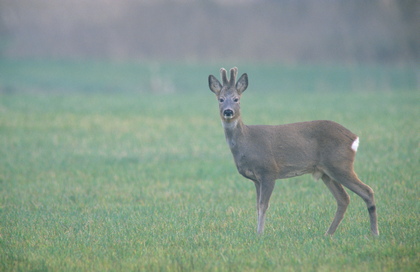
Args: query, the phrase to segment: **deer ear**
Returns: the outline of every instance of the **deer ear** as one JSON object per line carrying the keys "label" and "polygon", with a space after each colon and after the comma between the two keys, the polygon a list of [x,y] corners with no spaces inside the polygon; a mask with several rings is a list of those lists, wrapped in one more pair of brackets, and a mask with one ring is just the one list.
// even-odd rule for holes
{"label": "deer ear", "polygon": [[236,84],[236,88],[237,90],[240,94],[242,93],[247,89],[248,85],[248,78],[246,73],[244,73],[239,79]]}
{"label": "deer ear", "polygon": [[217,95],[219,94],[222,88],[222,86],[220,82],[212,75],[209,75],[208,82],[209,80],[209,87],[211,91]]}

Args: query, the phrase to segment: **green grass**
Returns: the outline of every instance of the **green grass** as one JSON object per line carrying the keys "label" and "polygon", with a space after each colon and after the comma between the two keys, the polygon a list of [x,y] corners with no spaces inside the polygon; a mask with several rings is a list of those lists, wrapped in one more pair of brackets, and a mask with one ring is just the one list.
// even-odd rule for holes
{"label": "green grass", "polygon": [[[208,73],[218,76],[221,64],[201,64],[195,63],[187,64],[175,63],[143,62],[139,63],[133,62],[79,61],[57,60],[53,61],[39,60],[12,60],[0,58],[0,92],[8,93],[23,90],[35,92],[82,92],[86,93],[145,92],[165,93],[174,89],[178,92],[202,92],[202,87],[206,85]],[[221,65],[228,69],[236,65],[239,67],[239,73],[248,72],[250,80],[250,86],[254,91],[264,94],[268,91],[281,92],[339,92],[358,91],[401,92],[412,91],[419,88],[418,76],[420,72],[420,67],[353,66],[338,66],[307,65],[289,66],[274,64],[255,63],[240,64],[230,61]],[[157,78],[163,81],[163,88],[152,87],[151,82]]]}
{"label": "green grass", "polygon": [[[369,234],[368,213],[362,200],[350,192],[352,201],[345,218],[333,237],[324,237],[335,211],[335,200],[323,183],[306,176],[277,181],[267,218],[265,235],[256,235],[255,189],[252,183],[237,173],[218,118],[217,102],[207,86],[208,73],[218,74],[211,65],[195,70],[194,65],[178,67],[198,78],[184,77],[185,83],[176,81],[176,93],[163,94],[135,91],[135,81],[147,88],[147,80],[127,75],[128,81],[121,91],[101,91],[104,86],[113,82],[112,75],[119,65],[128,68],[125,63],[111,67],[112,73],[101,75],[90,71],[94,65],[102,72],[106,70],[96,63],[88,68],[74,64],[56,67],[66,71],[50,78],[35,77],[40,82],[22,76],[23,63],[14,73],[21,83],[2,78],[6,90],[0,96],[0,271],[413,271],[420,269],[420,208],[418,183],[419,171],[420,94],[411,83],[385,92],[321,92],[274,92],[275,81],[267,83],[267,92],[258,88],[258,69],[254,74],[249,71],[251,87],[243,94],[242,113],[246,124],[275,124],[317,119],[330,119],[341,123],[359,135],[361,140],[355,166],[358,176],[375,190],[381,235],[376,239]],[[81,73],[63,91],[68,71],[85,70],[87,74]],[[36,73],[41,74],[54,69],[48,65]],[[310,76],[305,67],[300,72]],[[374,82],[379,81],[372,73]]]}

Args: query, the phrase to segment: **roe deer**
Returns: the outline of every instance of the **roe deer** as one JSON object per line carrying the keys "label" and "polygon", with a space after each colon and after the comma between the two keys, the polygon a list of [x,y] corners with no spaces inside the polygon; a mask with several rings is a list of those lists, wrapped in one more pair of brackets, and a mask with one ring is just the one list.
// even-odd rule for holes
{"label": "roe deer", "polygon": [[305,174],[311,174],[317,179],[321,178],[336,199],[337,209],[335,216],[325,235],[333,235],[343,218],[350,200],[349,196],[343,187],[343,185],[361,197],[366,203],[370,218],[370,227],[373,235],[379,235],[377,223],[376,209],[373,190],[368,186],[359,180],[353,169],[353,164],[359,141],[358,136],[339,124],[334,122],[325,120],[295,123],[275,126],[261,125],[248,126],[242,122],[240,111],[240,100],[242,93],[248,88],[248,78],[245,72],[236,83],[237,68],[230,69],[230,79],[227,78],[227,72],[223,67],[220,71],[223,85],[212,75],[208,77],[210,90],[215,93],[219,102],[220,115],[224,129],[226,140],[231,150],[237,169],[240,174],[254,182],[257,195],[258,233],[263,233],[265,216],[276,180],[298,176]]}

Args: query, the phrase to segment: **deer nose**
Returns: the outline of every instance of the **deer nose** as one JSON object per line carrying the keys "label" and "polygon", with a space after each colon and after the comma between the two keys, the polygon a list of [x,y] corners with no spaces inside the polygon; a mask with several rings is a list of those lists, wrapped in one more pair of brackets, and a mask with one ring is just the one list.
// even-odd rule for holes
{"label": "deer nose", "polygon": [[229,109],[225,109],[223,113],[225,117],[233,117],[234,113],[233,110]]}

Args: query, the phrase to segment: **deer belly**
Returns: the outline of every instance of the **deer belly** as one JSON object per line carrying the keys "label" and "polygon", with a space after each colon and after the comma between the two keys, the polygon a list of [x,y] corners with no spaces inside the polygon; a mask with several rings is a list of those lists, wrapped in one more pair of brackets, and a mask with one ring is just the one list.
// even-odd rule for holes
{"label": "deer belly", "polygon": [[289,178],[299,176],[313,172],[313,167],[300,167],[286,166],[281,168],[278,174],[278,178],[281,179]]}

